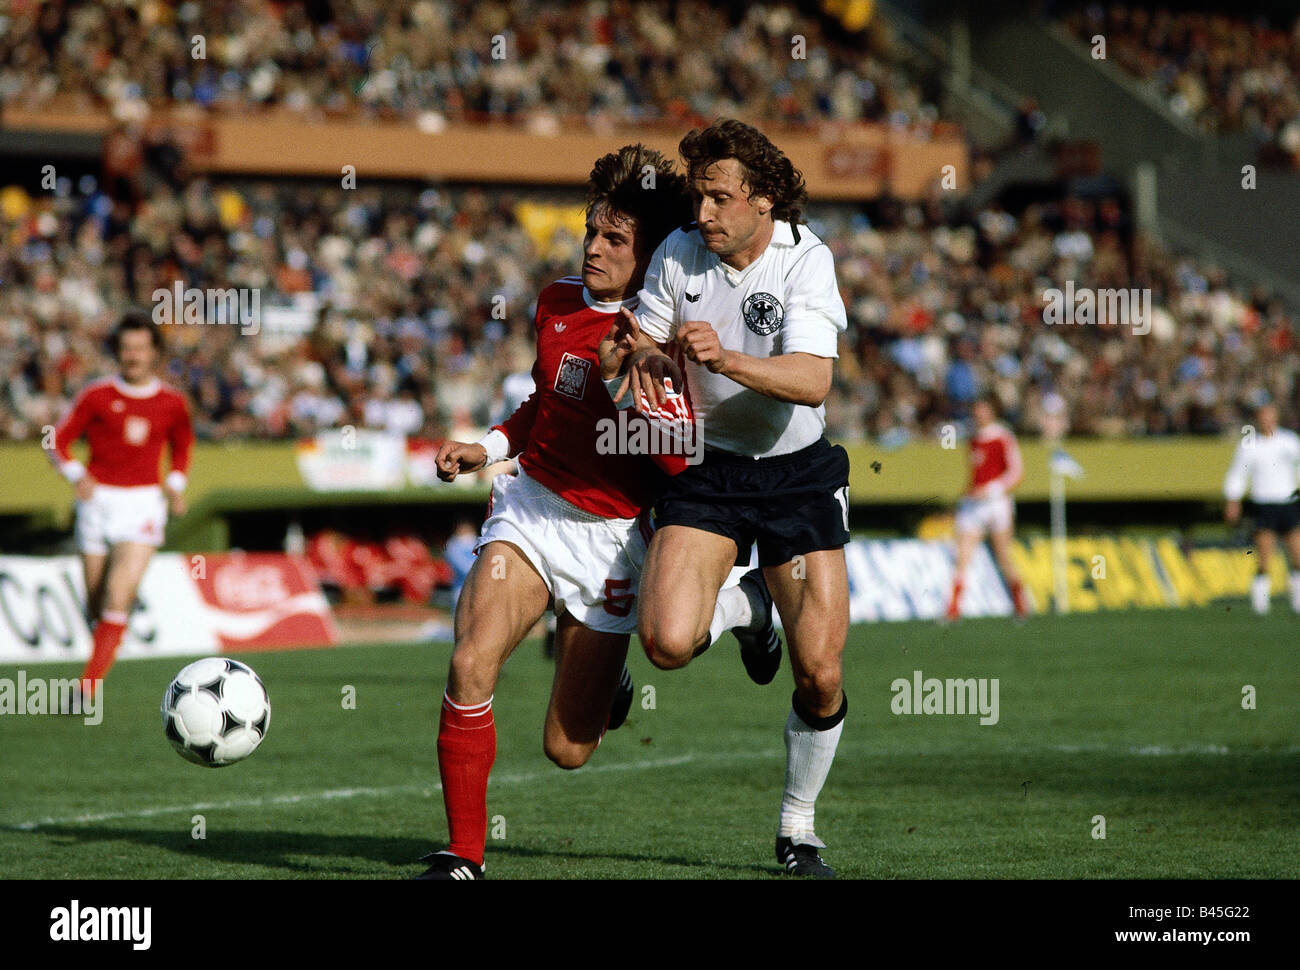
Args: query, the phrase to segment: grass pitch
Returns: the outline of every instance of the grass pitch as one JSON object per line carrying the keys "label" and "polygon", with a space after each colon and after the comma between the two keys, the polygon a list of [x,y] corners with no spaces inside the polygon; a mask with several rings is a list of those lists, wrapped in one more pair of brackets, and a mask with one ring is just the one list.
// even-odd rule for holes
{"label": "grass pitch", "polygon": [[[1300,620],[1279,605],[1263,620],[1241,607],[1034,618],[1020,627],[1001,620],[855,626],[845,656],[849,719],[816,819],[827,859],[846,878],[1243,878],[1300,876]],[[158,701],[183,659],[121,662],[107,680],[103,724],[87,727],[78,717],[0,716],[0,876],[12,878],[402,878],[420,871],[417,856],[445,844],[446,830],[436,770],[436,722],[449,645],[370,647],[244,655],[266,683],[274,706],[269,738],[247,762],[215,771],[188,764],[173,752],[162,734]],[[769,878],[779,876],[772,849],[784,764],[782,734],[791,688],[787,662],[774,685],[760,689],[747,680],[730,637],[682,671],[657,672],[633,644],[631,662],[639,694],[627,726],[608,736],[587,767],[572,773],[554,768],[541,753],[541,727],[552,671],[535,641],[523,644],[507,665],[495,700],[500,749],[489,791],[488,877],[514,879]],[[926,677],[999,679],[999,723],[982,727],[977,715],[895,715],[890,684],[917,671]],[[26,677],[77,676],[72,665],[32,665]],[[355,688],[356,710],[342,706],[346,686]],[[1242,708],[1246,685],[1255,690],[1255,710]],[[206,838],[193,838],[201,814]]]}

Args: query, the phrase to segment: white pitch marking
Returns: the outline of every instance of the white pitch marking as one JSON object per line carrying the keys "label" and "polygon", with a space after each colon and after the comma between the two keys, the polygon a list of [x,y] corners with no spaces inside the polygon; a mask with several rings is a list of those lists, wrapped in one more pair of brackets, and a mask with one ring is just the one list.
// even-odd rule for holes
{"label": "white pitch marking", "polygon": [[[131,818],[145,818],[175,813],[261,807],[364,797],[416,793],[427,796],[442,790],[440,783],[431,786],[415,785],[340,789],[248,799],[157,807],[121,812],[90,814],[59,818],[52,817],[16,823],[0,823],[0,831],[32,831],[44,827],[85,824]],[[1300,746],[1292,745],[1277,751],[1235,751],[1223,745],[1195,745],[1168,747],[1156,745],[1118,746],[1093,744],[1089,745],[1054,745],[1038,749],[1013,749],[997,753],[1010,754],[1030,753],[1034,750],[1048,750],[1066,753],[1110,753],[1140,756],[1222,755],[1255,753],[1290,754],[1300,753]],[[681,765],[697,761],[729,761],[753,758],[777,758],[781,751],[691,754],[651,761],[608,764],[585,767],[574,774],[579,777],[595,773],[648,770]],[[553,772],[492,776],[490,785],[524,784],[557,776]]]}
{"label": "white pitch marking", "polygon": [[[413,785],[347,788],[267,797],[181,805],[161,806],[122,812],[98,813],[59,818],[52,817],[16,823],[0,824],[0,830],[32,831],[44,827],[87,824],[122,819],[146,818],[169,814],[298,804],[304,802],[417,793],[427,796],[442,790],[440,783],[432,786]],[[596,773],[649,770],[678,766],[697,760],[717,760],[718,754],[703,755],[690,754],[648,761],[597,765],[578,770],[577,776]],[[491,778],[490,785],[524,784],[556,776],[554,771],[499,775]],[[750,752],[725,756],[725,760],[747,757],[776,757],[780,752]]]}

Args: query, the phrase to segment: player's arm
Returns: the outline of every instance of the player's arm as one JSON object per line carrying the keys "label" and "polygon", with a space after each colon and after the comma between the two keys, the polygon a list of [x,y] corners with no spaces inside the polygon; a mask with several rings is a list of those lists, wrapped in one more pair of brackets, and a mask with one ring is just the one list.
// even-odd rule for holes
{"label": "player's arm", "polygon": [[609,331],[597,348],[602,378],[613,400],[620,408],[630,406],[647,414],[661,409],[674,407],[670,402],[673,394],[681,394],[685,386],[685,380],[677,363],[665,352],[664,348],[641,329],[636,315],[623,306],[613,322]]}
{"label": "player's arm", "polygon": [[87,402],[87,395],[84,391],[78,397],[69,413],[55,429],[53,448],[47,453],[61,474],[74,488],[77,498],[84,501],[90,498],[96,483],[83,464],[72,455],[71,447],[85,432],[92,417],[91,407]]}
{"label": "player's arm", "polygon": [[179,412],[171,426],[168,439],[171,468],[164,480],[163,490],[168,500],[170,515],[177,517],[186,515],[187,505],[183,494],[187,484],[195,437],[187,404],[181,398]]}
{"label": "player's arm", "polygon": [[[669,401],[664,379],[670,376],[677,392],[684,388],[684,380],[676,363],[665,351],[675,336],[679,265],[669,254],[670,243],[675,237],[671,235],[656,248],[649,262],[638,297],[638,305],[635,313],[625,308],[621,309],[600,349],[602,377],[616,402],[620,402],[630,389],[632,405],[640,409],[643,397],[652,411],[664,407]],[[626,376],[621,382],[614,380],[621,374]]]}
{"label": "player's arm", "polygon": [[1244,437],[1238,444],[1224,482],[1225,510],[1225,521],[1229,524],[1234,524],[1240,519],[1242,510],[1241,501],[1246,492],[1250,478],[1248,446]]}
{"label": "player's arm", "polygon": [[815,407],[822,404],[830,390],[834,361],[830,358],[802,351],[763,358],[755,357],[738,351],[724,349],[711,325],[702,321],[686,321],[678,330],[679,344],[688,358],[714,372],[727,377],[756,392],[779,401]]}
{"label": "player's arm", "polygon": [[494,426],[477,442],[444,441],[440,446],[435,459],[438,479],[450,483],[461,473],[471,473],[520,454],[527,446],[536,420],[540,399],[540,372],[536,364],[532,372],[536,388],[512,415],[500,424]]}
{"label": "player's arm", "polygon": [[[762,358],[723,348],[711,324],[704,321],[685,321],[676,330],[676,340],[687,358],[766,396],[785,402],[819,406],[830,391],[833,369],[833,359],[802,351]],[[666,400],[661,373],[673,363],[658,345],[644,347],[645,334],[641,333],[634,352],[629,353],[627,366],[634,400],[644,393],[653,407],[662,407]]]}
{"label": "player's arm", "polygon": [[1017,440],[1013,434],[1007,433],[1004,438],[1005,463],[1006,467],[1003,473],[997,480],[1002,494],[1008,494],[1019,485],[1023,478],[1023,463]]}
{"label": "player's arm", "polygon": [[838,355],[838,337],[848,326],[836,279],[831,251],[824,244],[807,251],[789,271],[790,281],[781,333],[781,354],[762,358],[723,348],[711,324],[700,320],[681,323],[676,336],[679,346],[688,358],[759,393],[780,401],[815,407],[823,403],[831,387],[834,360]]}

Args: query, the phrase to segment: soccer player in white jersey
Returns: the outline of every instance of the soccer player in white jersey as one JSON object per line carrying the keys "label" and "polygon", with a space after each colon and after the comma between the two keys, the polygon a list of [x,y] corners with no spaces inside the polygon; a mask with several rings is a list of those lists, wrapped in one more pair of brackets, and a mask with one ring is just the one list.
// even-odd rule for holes
{"label": "soccer player in white jersey", "polygon": [[[825,846],[814,833],[814,805],[830,769],[847,709],[841,662],[849,621],[846,563],[848,456],[824,438],[824,400],[829,390],[838,340],[847,323],[829,248],[799,220],[807,195],[802,177],[787,157],[759,131],[738,121],[728,120],[688,134],[680,144],[695,205],[696,224],[669,235],[650,260],[635,313],[624,312],[618,339],[638,348],[626,361],[627,383],[637,397],[648,384],[654,404],[663,392],[652,373],[656,354],[672,349],[685,370],[690,403],[704,432],[704,461],[671,479],[656,508],[656,527],[642,577],[639,634],[650,661],[663,670],[683,666],[716,639],[721,629],[713,606],[734,565],[748,563],[753,545],[789,642],[795,689],[785,728],[787,761],[776,843],[777,862],[790,874],[827,878],[835,875],[817,851]],[[779,639],[754,638],[741,652],[752,679],[770,681],[780,661]],[[742,615],[731,621],[746,626],[752,617]]]}
{"label": "soccer player in white jersey", "polygon": [[1251,585],[1251,605],[1257,614],[1267,614],[1271,605],[1269,570],[1278,534],[1283,537],[1290,560],[1290,595],[1292,608],[1300,613],[1300,492],[1300,437],[1290,430],[1279,428],[1277,407],[1267,404],[1257,409],[1255,433],[1242,436],[1225,480],[1225,519],[1230,524],[1238,523],[1242,514],[1242,499],[1249,493],[1254,509],[1257,574]]}
{"label": "soccer player in white jersey", "polygon": [[[658,152],[631,144],[596,161],[590,177],[581,277],[566,277],[545,287],[537,299],[535,391],[515,412],[476,443],[445,441],[437,454],[438,476],[446,482],[510,456],[519,457],[519,474],[496,476],[488,513],[455,615],[455,642],[440,718],[437,748],[449,837],[448,848],[425,857],[431,866],[419,879],[463,881],[482,878],[487,834],[487,787],[497,748],[493,698],[503,663],[547,610],[557,614],[556,665],[543,733],[544,752],[559,766],[570,770],[586,763],[607,731],[622,724],[632,703],[633,685],[624,661],[642,597],[637,586],[650,531],[649,509],[667,481],[687,467],[688,456],[668,446],[659,451],[607,448],[602,426],[634,420],[646,431],[693,428],[688,406],[678,397],[665,408],[638,407],[651,417],[621,415],[596,376],[608,356],[616,369],[624,354],[608,338],[619,309],[633,304],[651,255],[664,236],[689,218],[685,181]],[[729,591],[747,618],[764,617],[762,583],[754,577]],[[737,626],[734,607],[723,628]]]}

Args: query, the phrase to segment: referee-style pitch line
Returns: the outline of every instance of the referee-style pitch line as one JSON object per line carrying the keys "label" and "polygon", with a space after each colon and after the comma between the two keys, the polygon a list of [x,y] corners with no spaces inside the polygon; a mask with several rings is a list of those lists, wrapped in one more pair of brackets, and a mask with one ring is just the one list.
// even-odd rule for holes
{"label": "referee-style pitch line", "polygon": [[[408,794],[431,795],[442,790],[441,783],[432,784],[346,788],[266,797],[155,807],[127,811],[87,814],[57,818],[52,817],[16,823],[0,824],[0,830],[17,831],[33,831],[47,827],[86,824],[125,819],[147,818],[175,813],[266,807],[297,804],[307,802],[340,800],[359,797],[380,797]],[[718,760],[707,756],[687,755],[649,761],[597,765],[580,769],[580,775],[621,771],[651,770],[683,765],[698,760]],[[490,786],[523,784],[555,778],[559,771],[553,767],[550,771],[508,774],[490,777]],[[780,751],[745,753],[727,756],[726,760],[750,757],[777,758]]]}
{"label": "referee-style pitch line", "polygon": [[[442,790],[441,783],[432,784],[345,788],[256,798],[146,808],[128,811],[86,814],[58,818],[52,817],[14,823],[0,823],[0,831],[30,832],[49,827],[89,824],[117,820],[147,818],[177,813],[268,807],[363,797],[383,797],[407,794],[431,795]],[[1300,754],[1300,744],[1276,750],[1233,750],[1224,745],[1194,744],[1175,746],[1149,745],[1059,745],[1027,748],[1008,747],[1005,751],[990,753],[1023,754],[1036,752],[1080,753],[1109,753],[1139,757],[1222,756],[1233,754]],[[665,759],[597,765],[581,768],[574,776],[629,771],[645,771],[711,761],[729,762],[753,759],[779,759],[784,751],[763,751],[692,753]],[[493,775],[489,786],[526,784],[556,778],[557,769],[547,771]],[[927,751],[930,756],[944,752]]]}

